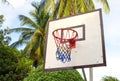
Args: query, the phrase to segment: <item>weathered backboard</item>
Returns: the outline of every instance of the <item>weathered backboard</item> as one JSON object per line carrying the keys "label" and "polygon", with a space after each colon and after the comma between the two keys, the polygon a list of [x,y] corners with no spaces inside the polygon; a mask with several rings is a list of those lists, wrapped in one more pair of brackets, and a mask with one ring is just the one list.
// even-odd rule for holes
{"label": "weathered backboard", "polygon": [[[103,29],[102,14],[101,9],[98,9],[90,12],[79,14],[72,16],[67,17],[55,20],[49,21],[47,31],[45,51],[44,62],[44,70],[55,70],[62,69],[77,68],[101,66],[105,66],[106,64],[105,52],[104,37]],[[64,63],[56,59],[56,49],[57,49],[54,38],[52,34],[53,31],[60,28],[71,28],[76,31],[78,32],[78,38],[76,40],[76,47],[71,50],[71,61],[67,62]]]}

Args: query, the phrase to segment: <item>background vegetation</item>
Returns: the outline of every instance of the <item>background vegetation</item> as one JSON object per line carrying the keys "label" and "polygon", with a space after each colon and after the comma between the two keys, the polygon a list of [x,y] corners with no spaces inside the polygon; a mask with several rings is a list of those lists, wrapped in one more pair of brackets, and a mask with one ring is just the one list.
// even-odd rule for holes
{"label": "background vegetation", "polygon": [[119,80],[115,77],[111,76],[105,76],[103,77],[102,77],[101,81],[116,81],[120,81],[120,80]]}
{"label": "background vegetation", "polygon": [[44,72],[43,69],[42,65],[40,66],[35,70],[34,70],[28,74],[30,75],[23,80],[26,81],[85,81],[83,79],[77,70],[63,70],[55,71],[51,72],[53,71],[49,72]]}
{"label": "background vegetation", "polygon": [[21,55],[20,51],[17,50],[17,49],[4,45],[0,45],[0,81],[17,81],[15,80],[20,81],[26,77],[28,72],[32,70],[30,69],[32,69],[30,65],[31,63],[31,62],[26,56],[26,58]]}

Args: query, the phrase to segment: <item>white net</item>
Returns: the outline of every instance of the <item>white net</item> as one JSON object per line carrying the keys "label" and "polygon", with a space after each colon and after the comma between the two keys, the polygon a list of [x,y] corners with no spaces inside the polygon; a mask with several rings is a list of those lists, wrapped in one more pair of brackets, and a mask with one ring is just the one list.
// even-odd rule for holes
{"label": "white net", "polygon": [[61,60],[63,63],[71,61],[71,49],[74,48],[75,48],[75,42],[78,35],[76,31],[69,28],[65,28],[63,29],[58,29],[54,31],[53,32],[54,39],[57,47],[56,52],[56,58],[57,60]]}

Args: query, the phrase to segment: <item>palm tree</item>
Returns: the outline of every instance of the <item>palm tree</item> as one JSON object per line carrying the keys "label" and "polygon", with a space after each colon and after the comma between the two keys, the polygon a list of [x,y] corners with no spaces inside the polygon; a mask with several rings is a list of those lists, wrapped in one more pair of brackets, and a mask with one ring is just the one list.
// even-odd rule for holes
{"label": "palm tree", "polygon": [[21,34],[18,41],[14,42],[11,46],[16,47],[21,45],[27,43],[26,48],[25,46],[24,52],[26,55],[30,55],[32,58],[33,60],[34,58],[34,63],[33,63],[35,67],[37,67],[39,58],[42,58],[43,60],[42,56],[43,58],[43,54],[45,39],[45,30],[49,16],[49,13],[45,11],[44,6],[45,2],[44,4],[44,1],[40,3],[34,2],[33,1],[32,5],[35,9],[34,10],[30,12],[30,14],[32,18],[30,18],[24,15],[19,15],[19,18],[21,21],[22,26],[26,25],[28,27],[22,27],[11,29],[10,28],[10,32],[21,32]]}
{"label": "palm tree", "polygon": [[104,76],[106,77],[102,77],[101,81],[120,81],[116,78],[111,76]]}

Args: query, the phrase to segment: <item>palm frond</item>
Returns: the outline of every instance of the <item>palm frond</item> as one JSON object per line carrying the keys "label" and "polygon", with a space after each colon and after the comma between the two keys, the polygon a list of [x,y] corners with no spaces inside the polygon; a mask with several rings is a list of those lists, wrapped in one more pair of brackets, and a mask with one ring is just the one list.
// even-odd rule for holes
{"label": "palm frond", "polygon": [[0,24],[2,24],[4,20],[3,18],[5,17],[2,15],[0,15]]}
{"label": "palm frond", "polygon": [[5,16],[2,15],[0,15],[0,19],[1,19]]}
{"label": "palm frond", "polygon": [[60,1],[58,0],[44,0],[45,2],[45,4],[43,10],[46,10],[47,12],[51,11],[50,12],[54,11],[55,5],[55,1]]}
{"label": "palm frond", "polygon": [[34,32],[35,31],[28,31],[26,32],[22,32],[19,38],[24,38],[24,40],[29,41],[32,36]]}
{"label": "palm frond", "polygon": [[48,20],[50,16],[49,13],[50,12],[42,11],[40,15],[40,19],[42,19],[38,21],[41,23],[39,23],[42,28],[45,28]]}
{"label": "palm frond", "polygon": [[71,8],[72,4],[75,4],[70,2],[73,0],[66,0],[65,3],[64,10],[63,8],[64,12],[63,10],[64,14],[63,12],[63,17],[71,15],[70,12],[71,14]]}
{"label": "palm frond", "polygon": [[9,32],[9,33],[12,32],[22,32],[20,36],[18,41],[17,41],[10,45],[13,47],[19,47],[23,45],[24,43],[25,45],[27,41],[28,43],[28,41],[34,32],[34,30],[29,28],[13,28],[15,29],[11,29]]}
{"label": "palm frond", "polygon": [[42,26],[44,29],[46,28],[47,24],[48,21],[50,16],[48,12],[45,17],[44,15],[44,18]]}
{"label": "palm frond", "polygon": [[54,3],[55,4],[54,0],[50,0],[51,7],[50,5],[50,7],[52,11],[53,11],[55,7]]}
{"label": "palm frond", "polygon": [[109,5],[107,1],[108,0],[96,0],[98,1],[102,4],[104,12],[107,13],[109,13],[110,9]]}
{"label": "palm frond", "polygon": [[60,3],[58,13],[57,18],[58,18],[62,17],[64,8],[66,4],[65,5],[64,0],[60,0]]}
{"label": "palm frond", "polygon": [[77,7],[76,5],[77,9],[76,7],[77,13],[87,12],[95,9],[95,7],[93,1],[94,0],[78,0],[80,1],[76,0],[76,3]]}
{"label": "palm frond", "polygon": [[50,15],[49,20],[56,19],[57,17],[58,9],[59,11],[60,2],[55,3],[57,4],[52,4],[55,5],[54,9],[53,7],[51,12]]}
{"label": "palm frond", "polygon": [[[94,10],[95,9],[95,6],[93,0],[90,0],[88,1],[86,0],[86,3],[88,6],[87,6],[87,10],[91,11],[91,10]],[[88,7],[89,6],[89,7]]]}
{"label": "palm frond", "polygon": [[43,11],[44,7],[46,1],[45,0],[41,0],[41,2],[34,2],[31,4],[35,9],[37,12],[37,13],[41,12],[42,9]]}
{"label": "palm frond", "polygon": [[33,17],[35,21],[39,26],[39,27],[43,27],[44,25],[43,26],[44,20],[47,20],[43,17],[47,16],[46,18],[49,19],[47,17],[49,17],[49,13],[48,15],[49,12],[45,9],[49,9],[44,7],[47,7],[44,5],[48,2],[46,0],[42,0],[44,1],[41,1],[41,3],[34,2],[33,1],[32,6],[35,7],[35,10],[31,11],[30,13],[32,17]]}
{"label": "palm frond", "polygon": [[85,1],[83,0],[78,1],[79,3],[79,8],[80,10],[78,11],[83,12],[85,12]]}
{"label": "palm frond", "polygon": [[16,48],[22,46],[24,44],[26,44],[26,41],[22,38],[20,39],[19,40],[15,42],[10,45],[11,47],[15,47]]}
{"label": "palm frond", "polygon": [[35,19],[35,20],[41,18],[39,16],[41,12],[42,11],[44,6],[42,6],[46,3],[45,2],[44,0],[42,1],[40,2],[42,3],[38,2],[33,2],[32,5],[35,9],[28,13]]}
{"label": "palm frond", "polygon": [[19,18],[21,22],[22,27],[24,25],[28,25],[30,27],[34,28],[38,28],[38,25],[32,20],[28,17],[23,15],[19,15]]}
{"label": "palm frond", "polygon": [[39,45],[40,40],[39,42],[40,38],[42,38],[39,32],[39,30],[36,30],[32,36],[30,41],[28,43],[24,50],[25,54],[28,55],[29,55],[33,52],[35,52],[35,50]]}
{"label": "palm frond", "polygon": [[19,27],[17,28],[9,29],[8,31],[9,33],[18,32],[22,32],[29,31],[33,31],[35,29],[25,28],[21,27],[23,28]]}

